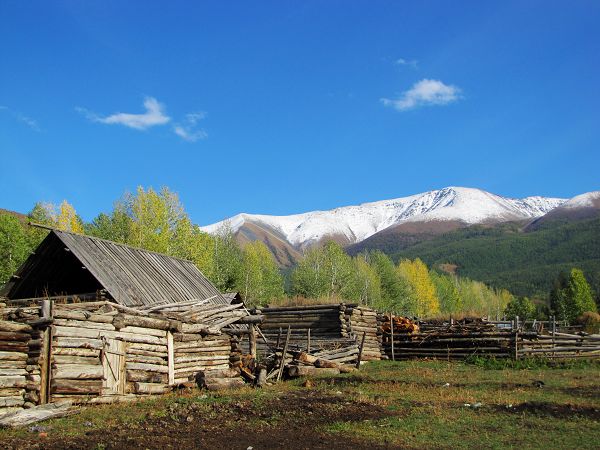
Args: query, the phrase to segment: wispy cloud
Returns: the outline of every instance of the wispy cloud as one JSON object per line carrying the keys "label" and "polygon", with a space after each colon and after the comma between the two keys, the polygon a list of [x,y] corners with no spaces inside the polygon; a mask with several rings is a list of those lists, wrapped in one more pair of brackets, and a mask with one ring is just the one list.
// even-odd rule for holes
{"label": "wispy cloud", "polygon": [[14,119],[26,125],[33,130],[38,132],[41,131],[37,121],[17,111],[15,111],[6,106],[0,105],[0,111],[4,111],[10,115]]}
{"label": "wispy cloud", "polygon": [[84,108],[78,107],[75,109],[84,115],[89,120],[96,122],[107,124],[116,124],[139,130],[144,130],[156,126],[164,125],[171,121],[171,118],[164,113],[164,106],[153,97],[146,97],[143,104],[146,110],[145,112],[140,114],[124,113],[119,112],[105,117],[103,117]]}
{"label": "wispy cloud", "polygon": [[399,98],[394,99],[383,98],[379,100],[386,106],[390,106],[399,111],[407,111],[418,107],[432,105],[445,105],[457,101],[460,97],[461,90],[457,87],[453,85],[447,85],[438,80],[424,79],[414,84],[410,89],[402,93]]}
{"label": "wispy cloud", "polygon": [[399,59],[395,60],[394,64],[398,66],[407,66],[414,69],[417,69],[418,65],[418,61],[416,60],[409,60],[402,58],[397,58]]}
{"label": "wispy cloud", "polygon": [[198,122],[206,117],[206,112],[197,112],[195,113],[190,113],[185,116],[184,120],[179,123],[174,124],[173,130],[176,135],[189,142],[195,142],[199,140],[207,138],[208,134],[202,129],[197,127]]}

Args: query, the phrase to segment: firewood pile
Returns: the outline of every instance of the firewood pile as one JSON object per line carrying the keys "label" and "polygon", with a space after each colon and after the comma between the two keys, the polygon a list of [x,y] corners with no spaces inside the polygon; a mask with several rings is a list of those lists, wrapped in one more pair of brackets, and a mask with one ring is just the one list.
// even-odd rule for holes
{"label": "firewood pile", "polygon": [[406,334],[417,333],[421,330],[420,329],[419,324],[405,317],[399,316],[392,316],[392,318],[388,315],[381,315],[377,317],[380,324],[381,330],[386,333],[392,333],[392,328],[394,333]]}
{"label": "firewood pile", "polygon": [[260,354],[267,356],[271,353],[273,349],[280,348],[286,336],[289,327],[290,331],[289,348],[297,350],[301,348],[328,349],[335,348],[341,345],[346,345],[355,341],[355,337],[349,333],[349,325],[346,319],[344,305],[334,304],[318,305],[260,308],[253,312],[261,315],[265,318],[259,328],[267,342],[261,339],[258,340],[258,350]]}
{"label": "firewood pile", "polygon": [[378,315],[376,311],[364,306],[350,305],[342,305],[345,319],[347,326],[348,334],[354,336],[358,341],[364,336],[364,343],[362,357],[362,361],[377,360],[381,359],[382,354],[381,349],[381,340],[378,331],[378,322],[377,317]]}
{"label": "firewood pile", "polygon": [[389,359],[398,360],[416,358],[426,358],[463,359],[468,356],[479,355],[492,355],[496,357],[509,357],[514,356],[516,346],[515,333],[504,331],[499,331],[494,325],[481,320],[469,320],[458,322],[422,322],[411,326],[411,321],[403,318],[383,316],[380,323],[383,346],[386,355]]}

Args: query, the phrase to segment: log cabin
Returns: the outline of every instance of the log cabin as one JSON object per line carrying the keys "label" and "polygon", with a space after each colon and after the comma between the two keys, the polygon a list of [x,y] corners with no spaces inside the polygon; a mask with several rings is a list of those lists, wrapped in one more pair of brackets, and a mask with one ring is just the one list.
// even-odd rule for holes
{"label": "log cabin", "polygon": [[243,321],[249,314],[242,303],[230,304],[192,262],[97,238],[52,229],[34,252],[5,286],[0,294],[5,299],[0,301],[0,413],[61,400],[69,400],[75,403],[98,403],[118,401],[167,392],[177,385],[193,383],[199,378],[207,386],[235,386],[243,383],[236,368],[240,365],[240,335],[227,333],[227,327]]}

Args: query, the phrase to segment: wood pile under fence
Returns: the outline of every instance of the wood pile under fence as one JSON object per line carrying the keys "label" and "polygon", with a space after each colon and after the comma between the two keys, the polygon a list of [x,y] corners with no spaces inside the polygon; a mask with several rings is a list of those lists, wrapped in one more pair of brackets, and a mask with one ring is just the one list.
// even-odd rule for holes
{"label": "wood pile under fence", "polygon": [[410,327],[407,319],[395,317],[392,324],[389,316],[380,316],[380,327],[384,352],[389,359],[400,360],[419,358],[460,359],[475,356],[489,356],[499,358],[511,358],[516,359],[528,357],[567,358],[594,358],[600,356],[600,335],[568,334],[559,332],[544,334],[533,331],[521,332],[518,327],[511,329],[497,329],[496,324],[479,320],[475,321],[453,322],[443,324],[423,323]]}
{"label": "wood pile under fence", "polygon": [[592,335],[578,335],[557,332],[553,334],[539,334],[534,337],[528,337],[520,334],[518,353],[518,357],[570,358],[596,358],[600,357],[600,335],[596,334]]}

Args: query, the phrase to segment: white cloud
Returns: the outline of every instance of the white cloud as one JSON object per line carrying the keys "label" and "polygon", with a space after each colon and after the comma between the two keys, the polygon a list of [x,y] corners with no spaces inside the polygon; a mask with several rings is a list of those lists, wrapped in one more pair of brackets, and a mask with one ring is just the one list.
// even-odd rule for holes
{"label": "white cloud", "polygon": [[414,69],[417,69],[418,64],[418,60],[409,60],[402,58],[400,58],[395,61],[395,65],[402,66],[406,66],[410,67]]}
{"label": "white cloud", "polygon": [[121,113],[117,113],[104,117],[102,117],[84,108],[78,107],[75,109],[84,115],[90,120],[106,124],[117,124],[139,130],[144,130],[154,126],[165,125],[172,119],[164,113],[164,106],[152,97],[146,97],[144,101],[145,112],[141,114]]}
{"label": "white cloud", "polygon": [[188,142],[195,142],[199,140],[207,138],[208,134],[202,129],[197,128],[198,122],[206,117],[206,112],[196,112],[187,114],[182,122],[174,124],[173,132]]}
{"label": "white cloud", "polygon": [[447,85],[438,80],[424,79],[414,84],[409,90],[402,93],[400,97],[396,99],[383,98],[380,100],[385,106],[389,106],[399,111],[404,111],[416,108],[421,106],[436,105],[445,105],[457,101],[460,97],[461,90],[457,87],[453,85]]}
{"label": "white cloud", "polygon": [[38,125],[37,121],[17,111],[12,110],[6,106],[0,105],[0,110],[4,110],[9,114],[16,120],[23,123],[33,130],[36,131],[40,131],[39,125]]}

